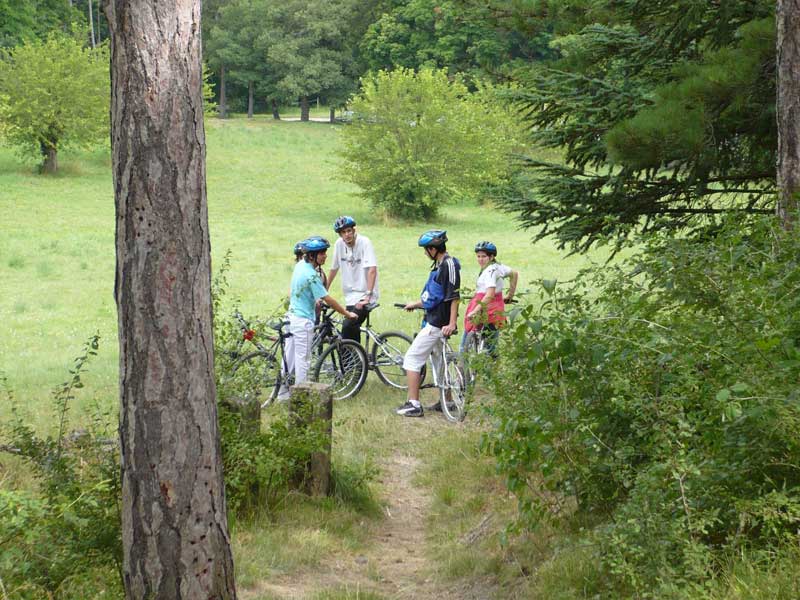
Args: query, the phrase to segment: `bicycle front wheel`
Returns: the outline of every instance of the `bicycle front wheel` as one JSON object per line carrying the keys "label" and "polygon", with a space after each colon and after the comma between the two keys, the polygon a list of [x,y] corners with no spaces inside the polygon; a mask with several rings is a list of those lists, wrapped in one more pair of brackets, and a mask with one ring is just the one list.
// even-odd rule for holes
{"label": "bicycle front wheel", "polygon": [[439,384],[441,405],[444,416],[451,422],[459,422],[463,420],[465,416],[466,392],[466,382],[463,370],[459,364],[457,356],[453,354],[446,358],[445,369],[442,380]]}
{"label": "bicycle front wheel", "polygon": [[389,331],[380,335],[374,343],[371,354],[371,362],[374,366],[376,374],[384,384],[400,389],[407,389],[406,373],[402,366],[405,354],[413,341],[409,336],[401,332]]}
{"label": "bicycle front wheel", "polygon": [[333,400],[342,400],[353,396],[358,393],[364,384],[367,375],[368,365],[366,354],[361,344],[351,340],[336,340],[324,350],[316,361],[312,370],[312,380],[330,385]]}
{"label": "bicycle front wheel", "polygon": [[231,371],[231,375],[235,382],[236,389],[245,400],[257,399],[262,408],[269,406],[277,396],[281,381],[281,361],[274,355],[266,352],[256,351],[241,357],[234,364]]}

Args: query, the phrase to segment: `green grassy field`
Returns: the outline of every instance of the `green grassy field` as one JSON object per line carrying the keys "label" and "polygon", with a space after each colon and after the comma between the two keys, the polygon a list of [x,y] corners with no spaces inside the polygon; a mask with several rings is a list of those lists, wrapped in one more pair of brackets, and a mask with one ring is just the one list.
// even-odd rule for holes
{"label": "green grassy field", "polygon": [[[544,520],[536,530],[504,540],[504,527],[515,515],[514,501],[496,475],[491,459],[476,450],[483,426],[478,407],[457,427],[432,414],[423,419],[398,419],[391,410],[405,398],[401,390],[389,390],[371,375],[357,400],[336,405],[333,462],[338,484],[333,498],[315,499],[290,493],[272,509],[231,521],[239,597],[254,600],[304,596],[312,600],[379,600],[391,597],[391,586],[419,584],[417,599],[459,597],[568,599],[601,597],[585,583],[602,579],[583,523],[553,527]],[[393,222],[360,198],[355,188],[336,178],[338,127],[319,123],[279,122],[265,117],[207,121],[209,210],[213,261],[216,266],[231,252],[227,309],[236,301],[248,316],[265,316],[276,311],[289,284],[294,241],[315,233],[334,238],[330,223],[341,213],[356,216],[360,232],[374,240],[379,258],[383,306],[372,321],[376,328],[415,330],[418,318],[390,307],[393,302],[416,297],[430,264],[415,243],[420,232],[433,226],[448,229],[450,251],[462,259],[464,285],[471,288],[478,272],[471,246],[482,238],[497,242],[501,260],[521,271],[520,289],[535,289],[540,278],[567,280],[601,254],[566,258],[549,243],[530,244],[531,232],[519,231],[511,217],[485,206],[447,206],[438,221],[429,223]],[[86,338],[98,331],[102,337],[99,355],[93,360],[73,408],[70,425],[82,422],[82,410],[98,404],[113,421],[117,402],[117,347],[114,297],[114,206],[108,149],[62,155],[59,176],[39,177],[32,165],[21,163],[9,148],[0,147],[0,370],[24,418],[40,430],[53,429],[51,390],[65,379]],[[796,556],[792,554],[763,569],[747,556],[725,568],[704,599],[797,598]],[[418,551],[423,566],[393,583],[384,577],[394,572],[385,555],[394,544],[389,538],[391,489],[431,501],[423,515]],[[73,583],[79,590],[63,598],[120,597],[114,573],[98,572]],[[0,487],[31,486],[30,474],[5,454],[0,465]],[[413,473],[400,481],[395,459],[416,463]],[[10,402],[0,402],[0,424],[10,416]],[[278,405],[263,415],[266,422],[286,409]],[[492,401],[484,390],[478,390],[476,405]]]}
{"label": "green grassy field", "polygon": [[[212,259],[217,266],[229,250],[232,258],[229,297],[239,299],[246,315],[267,315],[275,310],[288,285],[293,264],[291,250],[297,240],[316,233],[334,239],[331,223],[339,214],[351,214],[359,221],[359,231],[373,240],[379,257],[383,308],[376,315],[375,326],[414,330],[416,319],[392,308],[390,303],[415,297],[423,283],[429,264],[415,243],[420,232],[432,226],[448,229],[451,253],[462,259],[464,285],[472,286],[478,272],[471,246],[480,239],[493,239],[499,246],[501,260],[521,271],[521,289],[540,278],[571,278],[587,257],[564,258],[550,243],[530,244],[531,232],[519,231],[510,216],[483,206],[448,206],[437,221],[429,223],[394,222],[372,208],[351,185],[337,178],[338,127],[321,123],[277,122],[265,115],[253,119],[207,120],[207,170]],[[60,155],[61,174],[49,178],[36,174],[33,165],[21,163],[9,148],[0,147],[0,366],[20,405],[30,409],[38,427],[49,420],[50,390],[64,379],[84,340],[97,331],[101,336],[100,353],[91,365],[79,403],[97,402],[113,406],[117,397],[117,365],[116,312],[113,295],[115,259],[113,193],[108,149]],[[8,406],[1,406],[0,418],[7,416]]]}

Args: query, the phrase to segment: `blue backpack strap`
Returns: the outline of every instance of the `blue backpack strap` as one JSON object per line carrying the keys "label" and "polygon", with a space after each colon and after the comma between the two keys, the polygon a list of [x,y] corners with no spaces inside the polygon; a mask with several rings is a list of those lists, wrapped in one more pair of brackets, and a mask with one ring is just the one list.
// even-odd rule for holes
{"label": "blue backpack strap", "polygon": [[443,302],[444,298],[444,287],[435,280],[439,270],[435,270],[431,272],[420,296],[422,302],[423,308],[427,311],[431,310]]}

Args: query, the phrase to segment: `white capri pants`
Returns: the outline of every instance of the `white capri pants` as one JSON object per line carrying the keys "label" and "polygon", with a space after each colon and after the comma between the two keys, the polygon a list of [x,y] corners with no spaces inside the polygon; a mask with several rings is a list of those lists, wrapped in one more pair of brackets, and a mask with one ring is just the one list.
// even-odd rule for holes
{"label": "white capri pants", "polygon": [[404,356],[403,369],[407,371],[420,372],[428,357],[432,356],[434,367],[439,371],[441,364],[441,342],[444,336],[441,329],[426,323],[426,326],[418,333]]}
{"label": "white capri pants", "polygon": [[286,339],[285,349],[287,361],[287,367],[290,371],[294,368],[295,378],[295,384],[301,383],[307,381],[310,364],[310,348],[313,337],[314,323],[312,320],[291,314],[289,314],[289,331],[292,335]]}

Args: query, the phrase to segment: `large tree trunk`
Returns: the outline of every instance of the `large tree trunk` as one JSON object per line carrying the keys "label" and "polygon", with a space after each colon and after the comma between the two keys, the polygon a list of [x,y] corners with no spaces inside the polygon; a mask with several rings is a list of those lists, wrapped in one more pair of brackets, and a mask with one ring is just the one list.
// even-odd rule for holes
{"label": "large tree trunk", "polygon": [[225,119],[223,118],[227,118],[227,109],[226,86],[226,76],[225,67],[224,65],[220,67],[220,97],[218,109],[219,117]]}
{"label": "large tree trunk", "polygon": [[309,121],[310,119],[309,100],[307,96],[302,96],[300,99],[301,116],[300,119],[302,121]]}
{"label": "large tree trunk", "polygon": [[126,599],[232,599],[236,597],[222,476],[215,395],[210,289],[210,251],[206,199],[200,32],[200,0],[161,2],[157,0],[109,0],[106,10],[111,36],[112,101],[111,106],[112,153],[116,209],[116,296],[120,351],[120,417],[122,497],[123,573]]}
{"label": "large tree trunk", "polygon": [[793,228],[798,216],[798,194],[800,194],[800,0],[778,0],[776,10],[777,42],[777,105],[778,155],[777,179],[779,190],[777,206],[777,215],[786,229]]}
{"label": "large tree trunk", "polygon": [[254,82],[250,81],[248,85],[248,107],[247,118],[253,118],[254,110]]}
{"label": "large tree trunk", "polygon": [[273,119],[276,120],[280,120],[279,108],[278,103],[276,99],[272,98],[270,100],[272,112]]}
{"label": "large tree trunk", "polygon": [[56,173],[58,169],[57,148],[40,142],[40,148],[43,159],[40,172],[48,174],[52,174]]}
{"label": "large tree trunk", "polygon": [[334,107],[330,107],[329,114],[329,119],[330,123],[335,123],[335,109]]}

